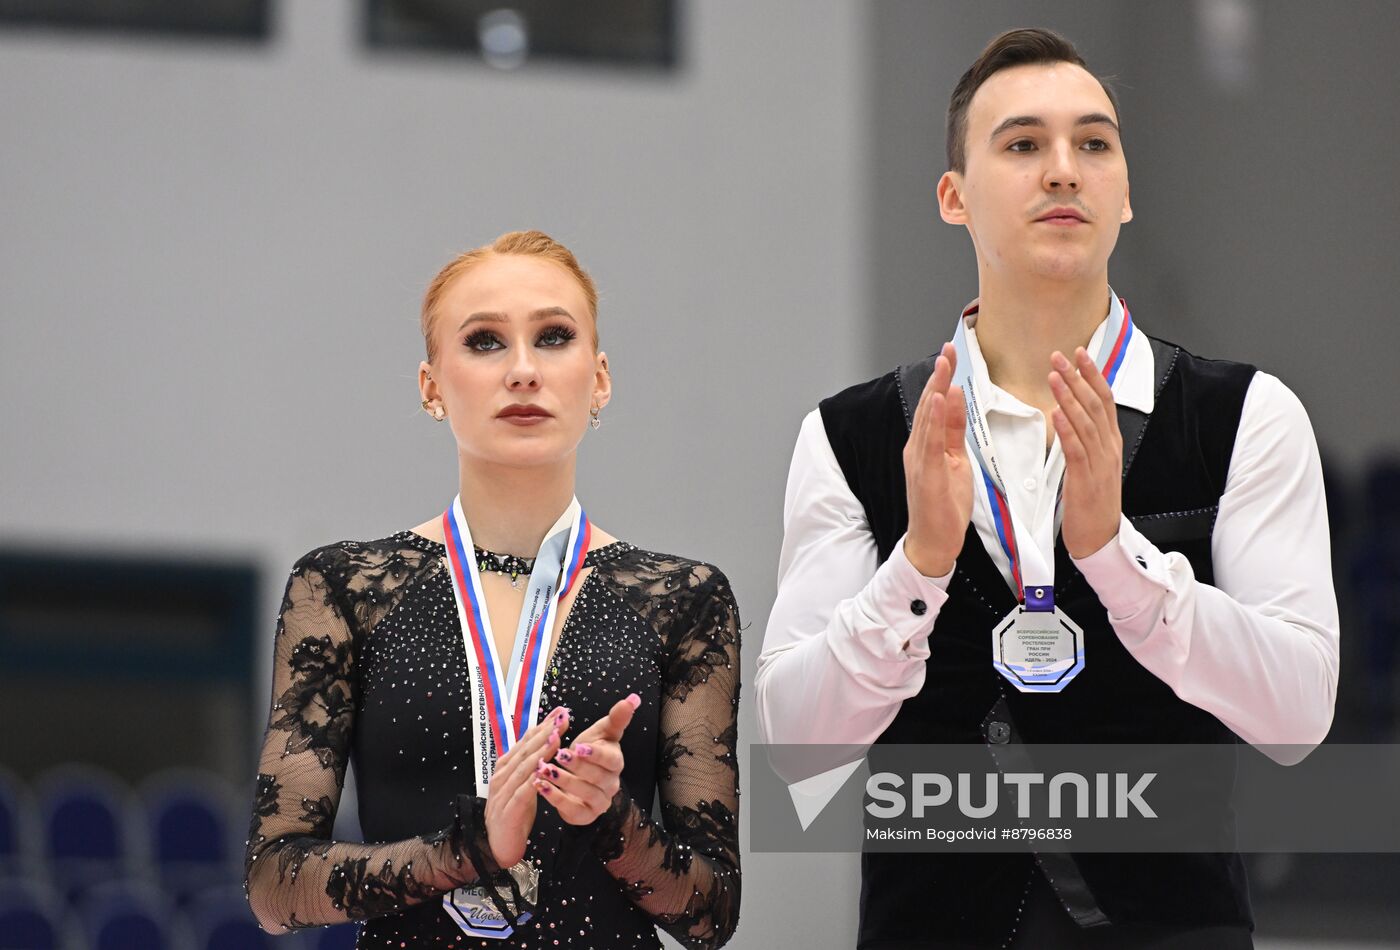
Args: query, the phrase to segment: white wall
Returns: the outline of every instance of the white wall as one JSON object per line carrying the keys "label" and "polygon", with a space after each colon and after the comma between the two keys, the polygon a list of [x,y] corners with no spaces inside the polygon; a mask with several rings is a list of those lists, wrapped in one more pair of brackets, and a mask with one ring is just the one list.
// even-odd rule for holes
{"label": "white wall", "polygon": [[[299,553],[337,538],[381,536],[429,518],[449,501],[457,476],[449,434],[418,411],[416,307],[426,282],[452,254],[512,228],[540,226],[575,249],[602,287],[601,331],[614,368],[615,398],[582,455],[580,496],[600,524],[626,540],[715,561],[732,577],[745,619],[747,683],[771,600],[788,455],[802,414],[821,396],[863,372],[865,286],[865,8],[851,0],[710,0],[685,5],[683,68],[671,76],[542,66],[509,75],[450,57],[369,56],[361,47],[352,5],[283,0],[270,47],[0,32],[0,541],[55,546],[249,556],[264,567],[267,641],[287,570]],[[746,855],[744,916],[734,947],[829,945],[832,929],[854,934],[854,863]],[[751,706],[744,702],[741,735],[755,737]]]}

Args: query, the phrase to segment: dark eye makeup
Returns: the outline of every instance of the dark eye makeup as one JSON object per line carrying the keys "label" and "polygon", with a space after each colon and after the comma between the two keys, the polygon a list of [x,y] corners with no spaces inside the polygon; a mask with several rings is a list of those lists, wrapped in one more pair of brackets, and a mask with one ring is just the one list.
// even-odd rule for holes
{"label": "dark eye makeup", "polygon": [[498,337],[494,332],[484,329],[479,329],[468,335],[464,341],[464,345],[470,349],[484,352],[501,348],[503,345]]}
{"label": "dark eye makeup", "polygon": [[[489,329],[481,328],[468,335],[462,344],[469,349],[479,352],[489,352],[504,348],[505,344],[497,333]],[[536,338],[536,345],[550,347],[563,345],[575,339],[577,335],[576,331],[568,325],[559,324],[542,328]]]}
{"label": "dark eye makeup", "polygon": [[544,329],[537,338],[536,344],[562,345],[576,338],[576,331],[571,327],[563,324],[559,324]]}

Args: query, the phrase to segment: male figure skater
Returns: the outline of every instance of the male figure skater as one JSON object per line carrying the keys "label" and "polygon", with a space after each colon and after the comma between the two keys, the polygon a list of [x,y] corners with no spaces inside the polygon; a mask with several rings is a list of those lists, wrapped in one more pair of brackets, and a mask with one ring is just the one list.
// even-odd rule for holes
{"label": "male figure skater", "polygon": [[[935,316],[929,334],[950,341],[938,354],[827,398],[802,423],[788,480],[779,586],[757,672],[760,733],[772,743],[1104,743],[1246,743],[1300,745],[1295,759],[1323,740],[1332,722],[1338,663],[1338,628],[1320,464],[1311,428],[1300,402],[1279,380],[1248,365],[1202,359],[1146,335],[1108,284],[1108,262],[1121,226],[1133,217],[1116,99],[1065,39],[1045,30],[1015,30],[995,38],[953,90],[947,121],[948,169],[936,187],[942,218],[967,229],[976,250],[979,297],[960,315]],[[1251,947],[1252,919],[1242,862],[1235,854],[1068,854],[875,853],[863,855],[859,947]],[[1044,650],[1046,618],[1065,617],[1083,633]],[[1150,314],[1153,326],[1168,326],[1171,314]]]}

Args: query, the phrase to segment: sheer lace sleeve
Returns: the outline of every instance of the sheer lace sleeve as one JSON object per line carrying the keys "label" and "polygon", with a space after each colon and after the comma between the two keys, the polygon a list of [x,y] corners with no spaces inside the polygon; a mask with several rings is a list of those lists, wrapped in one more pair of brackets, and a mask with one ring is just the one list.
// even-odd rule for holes
{"label": "sheer lace sleeve", "polygon": [[716,948],[727,942],[737,925],[740,899],[740,863],[738,837],[737,715],[740,671],[739,615],[726,577],[711,565],[674,561],[640,577],[648,609],[666,647],[658,755],[661,826],[622,789],[614,799],[612,808],[595,822],[592,846],[631,901],[688,948]]}
{"label": "sheer lace sleeve", "polygon": [[478,879],[478,870],[495,873],[485,841],[484,799],[459,794],[452,824],[436,833],[401,841],[371,845],[336,842],[329,839],[340,798],[354,720],[354,638],[345,599],[314,552],[299,561],[290,575],[276,630],[272,705],[262,749],[245,863],[247,897],[260,925],[270,932],[370,918],[398,911]]}

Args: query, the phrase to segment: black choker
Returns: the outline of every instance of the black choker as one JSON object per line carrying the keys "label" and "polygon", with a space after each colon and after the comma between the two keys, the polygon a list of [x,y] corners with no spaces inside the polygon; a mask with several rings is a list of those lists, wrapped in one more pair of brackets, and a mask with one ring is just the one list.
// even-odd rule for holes
{"label": "black choker", "polygon": [[474,546],[474,554],[479,571],[496,573],[510,578],[513,586],[518,586],[518,576],[531,574],[536,559],[532,558],[527,559],[512,555],[496,553]]}

